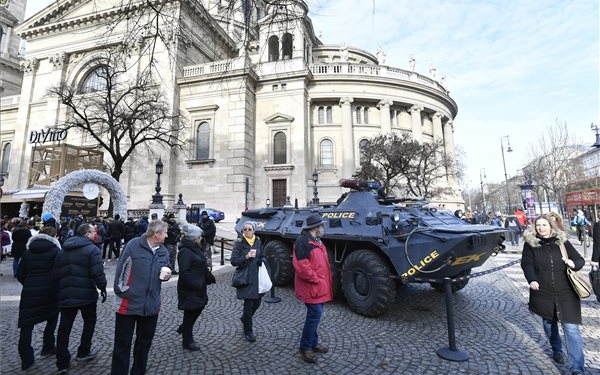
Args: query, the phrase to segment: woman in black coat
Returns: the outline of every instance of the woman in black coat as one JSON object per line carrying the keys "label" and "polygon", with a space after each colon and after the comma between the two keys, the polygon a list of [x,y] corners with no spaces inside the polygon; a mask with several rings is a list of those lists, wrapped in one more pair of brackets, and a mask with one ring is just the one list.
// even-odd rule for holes
{"label": "woman in black coat", "polygon": [[253,324],[252,320],[254,315],[261,303],[261,299],[264,294],[259,294],[258,289],[258,268],[265,262],[265,258],[260,240],[255,234],[255,226],[254,222],[245,222],[243,228],[243,236],[235,241],[231,257],[231,264],[239,268],[248,267],[248,285],[237,289],[237,298],[244,300],[243,314],[241,318],[244,330],[244,335],[247,341],[255,343],[256,339],[253,329]]}
{"label": "woman in black coat", "polygon": [[[566,341],[569,362],[572,374],[584,374],[584,362],[583,341],[580,332],[580,327],[582,320],[580,298],[571,285],[566,273],[567,267],[576,270],[580,269],[585,265],[585,261],[569,241],[565,233],[559,230],[547,216],[543,215],[535,219],[534,228],[525,232],[523,236],[525,241],[522,254],[521,266],[530,288],[529,310],[542,318],[544,330],[552,347],[554,360],[559,363],[564,363],[561,339],[558,328],[558,321],[562,326]],[[565,248],[568,259],[563,258],[560,246],[561,242]]]}
{"label": "woman in black coat", "polygon": [[58,304],[58,283],[52,276],[53,261],[60,250],[60,244],[56,236],[57,232],[55,227],[43,227],[38,234],[30,238],[27,244],[27,250],[21,258],[20,265],[17,275],[18,281],[23,285],[19,307],[18,325],[20,333],[18,348],[23,370],[29,368],[34,362],[34,351],[31,345],[33,328],[35,324],[46,322],[43,338],[43,346],[41,352],[42,357],[55,354],[55,331],[57,324],[59,311]]}
{"label": "woman in black coat", "polygon": [[207,277],[209,274],[205,254],[203,250],[204,242],[201,229],[196,226],[187,224],[183,226],[183,231],[184,235],[180,242],[178,255],[179,273],[179,277],[177,285],[178,299],[178,309],[183,310],[184,314],[182,323],[177,330],[178,334],[182,334],[183,344],[183,348],[192,351],[196,351],[200,350],[199,346],[193,341],[193,326],[208,302],[207,291]]}

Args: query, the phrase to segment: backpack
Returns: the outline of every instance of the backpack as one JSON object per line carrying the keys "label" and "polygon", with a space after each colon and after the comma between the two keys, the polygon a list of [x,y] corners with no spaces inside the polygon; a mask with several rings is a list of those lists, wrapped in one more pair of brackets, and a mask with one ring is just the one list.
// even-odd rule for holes
{"label": "backpack", "polygon": [[0,246],[2,247],[10,245],[11,243],[10,237],[8,233],[4,230],[2,230],[0,234]]}

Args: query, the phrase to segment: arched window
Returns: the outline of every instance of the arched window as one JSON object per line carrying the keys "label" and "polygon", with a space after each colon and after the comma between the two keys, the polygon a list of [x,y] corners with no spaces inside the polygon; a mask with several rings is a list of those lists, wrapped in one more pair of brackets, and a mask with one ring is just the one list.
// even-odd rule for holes
{"label": "arched window", "polygon": [[361,139],[363,140],[359,141],[359,164],[361,165],[367,161],[365,151],[368,144],[368,140],[366,139]]}
{"label": "arched window", "polygon": [[268,53],[269,61],[278,61],[279,59],[279,37],[274,35],[268,38]]}
{"label": "arched window", "polygon": [[332,117],[332,106],[328,106],[327,108],[326,106],[326,121],[329,125],[330,124],[333,122]]}
{"label": "arched window", "polygon": [[9,164],[11,149],[11,143],[6,143],[3,148],[2,151],[2,156],[0,172],[3,173],[7,173],[9,170]]}
{"label": "arched window", "polygon": [[323,166],[333,166],[333,143],[330,139],[325,139],[320,142],[320,165]]}
{"label": "arched window", "polygon": [[274,135],[273,144],[273,164],[284,164],[287,162],[286,151],[286,136],[284,132],[278,132]]}
{"label": "arched window", "polygon": [[369,122],[369,115],[368,117],[369,111],[369,107],[364,107],[363,120],[364,124],[368,124]]}
{"label": "arched window", "polygon": [[284,60],[293,58],[292,57],[293,51],[293,38],[291,34],[287,33],[285,33],[282,38],[282,56]]}
{"label": "arched window", "polygon": [[206,122],[202,122],[197,126],[196,141],[196,160],[209,159],[210,143],[210,125]]}
{"label": "arched window", "polygon": [[361,119],[362,107],[356,107],[356,111],[355,109],[356,115],[356,123],[359,124],[361,123]]}
{"label": "arched window", "polygon": [[323,124],[324,122],[325,114],[325,110],[323,106],[319,106],[321,107],[318,107],[318,122],[319,124]]}
{"label": "arched window", "polygon": [[115,83],[109,81],[115,77],[111,75],[110,67],[106,65],[100,65],[92,71],[88,73],[82,82],[79,92],[83,94],[106,90],[109,83],[114,87]]}

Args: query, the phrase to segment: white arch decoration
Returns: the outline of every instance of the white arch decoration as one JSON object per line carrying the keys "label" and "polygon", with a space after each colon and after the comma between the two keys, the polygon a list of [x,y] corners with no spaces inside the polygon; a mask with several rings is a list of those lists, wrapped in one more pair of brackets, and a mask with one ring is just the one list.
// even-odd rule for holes
{"label": "white arch decoration", "polygon": [[88,183],[95,183],[105,187],[108,191],[110,196],[113,201],[114,213],[123,218],[127,218],[127,198],[118,181],[108,174],[97,170],[79,170],[68,174],[56,182],[46,194],[43,209],[43,213],[50,212],[56,219],[60,218],[61,210],[65,196],[75,187],[81,184]]}

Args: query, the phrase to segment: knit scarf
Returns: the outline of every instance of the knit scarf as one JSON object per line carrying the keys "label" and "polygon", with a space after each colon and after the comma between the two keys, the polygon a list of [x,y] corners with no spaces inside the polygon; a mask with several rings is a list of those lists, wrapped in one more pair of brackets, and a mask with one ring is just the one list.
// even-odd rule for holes
{"label": "knit scarf", "polygon": [[254,244],[256,239],[256,236],[253,234],[251,238],[247,238],[245,235],[244,238],[249,244],[251,248]]}

